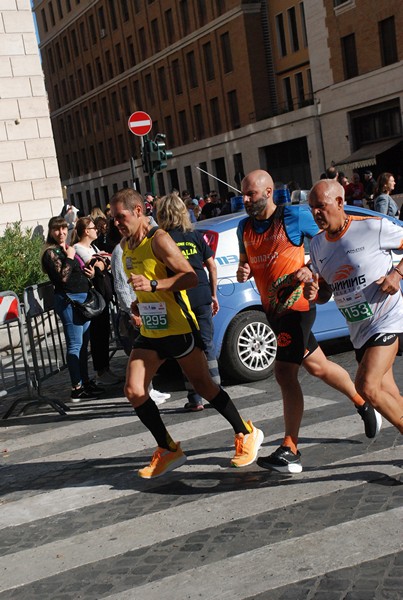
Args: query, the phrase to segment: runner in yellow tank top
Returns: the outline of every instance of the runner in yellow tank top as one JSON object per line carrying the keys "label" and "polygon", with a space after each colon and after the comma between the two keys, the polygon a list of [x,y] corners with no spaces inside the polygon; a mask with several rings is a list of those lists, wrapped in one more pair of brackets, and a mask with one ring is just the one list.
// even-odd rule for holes
{"label": "runner in yellow tank top", "polygon": [[132,308],[136,325],[141,327],[141,331],[134,343],[127,369],[125,393],[141,421],[153,435],[158,445],[149,465],[139,470],[139,476],[149,479],[157,477],[184,464],[186,457],[178,443],[174,442],[165,427],[158,409],[148,395],[148,387],[154,375],[167,358],[176,359],[196,391],[209,402],[233,427],[235,434],[235,454],[231,460],[232,467],[248,466],[255,460],[263,439],[263,432],[242,419],[228,394],[214,382],[211,377],[196,319],[191,309],[185,290],[198,284],[198,279],[193,269],[170,236],[162,230],[153,230],[149,218],[144,215],[144,204],[140,195],[132,189],[126,188],[115,194],[111,201],[111,214],[122,236],[123,262],[128,279],[136,294],[137,299]]}
{"label": "runner in yellow tank top", "polygon": [[[160,290],[158,284],[155,291],[136,291],[140,314],[142,314],[141,333],[144,337],[157,338],[194,332],[199,329],[196,318],[191,309],[186,291],[180,290],[174,293]],[[139,245],[135,248],[130,248],[130,244],[127,240],[123,244],[123,266],[128,279],[134,274],[143,275],[150,281],[159,281],[168,278],[169,274],[166,265],[155,257],[152,246],[152,241],[158,229],[153,227]]]}

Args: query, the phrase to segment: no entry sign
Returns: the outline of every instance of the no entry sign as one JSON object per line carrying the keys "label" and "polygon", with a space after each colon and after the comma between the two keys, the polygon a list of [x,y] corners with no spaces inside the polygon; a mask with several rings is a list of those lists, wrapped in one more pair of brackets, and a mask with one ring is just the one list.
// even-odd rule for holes
{"label": "no entry sign", "polygon": [[140,111],[136,111],[129,116],[128,124],[129,130],[135,135],[139,136],[143,136],[147,135],[150,131],[152,127],[152,121],[150,116],[146,112]]}

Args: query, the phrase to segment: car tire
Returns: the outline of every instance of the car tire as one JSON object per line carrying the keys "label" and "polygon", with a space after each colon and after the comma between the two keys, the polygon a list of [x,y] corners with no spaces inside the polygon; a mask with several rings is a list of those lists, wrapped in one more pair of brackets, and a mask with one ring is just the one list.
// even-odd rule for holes
{"label": "car tire", "polygon": [[267,378],[272,372],[277,349],[277,342],[276,337],[269,325],[264,312],[257,310],[248,310],[237,315],[231,322],[228,327],[225,335],[219,362],[222,373],[230,379],[239,382],[249,382],[261,380]]}

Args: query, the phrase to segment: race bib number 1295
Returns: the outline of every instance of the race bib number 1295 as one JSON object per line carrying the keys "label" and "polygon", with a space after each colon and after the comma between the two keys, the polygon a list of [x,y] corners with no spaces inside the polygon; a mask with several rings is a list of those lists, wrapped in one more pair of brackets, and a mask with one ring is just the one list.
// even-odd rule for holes
{"label": "race bib number 1295", "polygon": [[168,324],[167,311],[165,302],[156,302],[152,303],[139,303],[138,307],[144,328],[150,330],[160,330],[168,328]]}

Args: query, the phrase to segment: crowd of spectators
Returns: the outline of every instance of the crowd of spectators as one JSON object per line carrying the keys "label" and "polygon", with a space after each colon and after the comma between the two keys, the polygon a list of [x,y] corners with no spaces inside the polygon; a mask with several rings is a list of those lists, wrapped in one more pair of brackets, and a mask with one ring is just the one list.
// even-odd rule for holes
{"label": "crowd of spectators", "polygon": [[[121,305],[126,292],[122,288],[122,278],[117,278],[117,291],[115,287],[116,266],[111,270],[111,263],[116,265],[121,236],[110,214],[109,204],[104,208],[93,206],[88,215],[83,215],[73,204],[65,204],[59,217],[50,219],[47,239],[43,250],[42,265],[55,289],[55,309],[64,326],[67,350],[67,360],[71,381],[71,401],[76,402],[98,398],[105,386],[112,386],[121,383],[122,379],[110,369],[109,347],[111,331],[110,304],[115,304],[116,334],[125,350],[129,354],[131,341],[139,332],[128,317],[130,307]],[[175,206],[183,205],[190,227],[197,221],[214,217],[231,211],[230,197],[222,201],[215,189],[206,194],[193,196],[185,189],[181,194],[175,189],[173,194],[177,199]],[[74,301],[83,302],[92,286],[105,298],[106,306],[101,315],[86,321],[75,312]],[[164,200],[148,191],[144,196],[144,212],[152,224],[157,225],[158,204]],[[170,396],[156,390],[150,386],[150,395],[158,405]],[[92,361],[95,374],[93,380],[88,373],[88,348],[91,348]],[[129,328],[129,339],[122,334],[122,324]],[[133,292],[126,281],[127,291],[126,298],[133,298]],[[195,396],[196,400],[194,404],[203,407],[201,398]],[[189,392],[189,400],[194,399]]]}
{"label": "crowd of spectators", "polygon": [[344,172],[338,171],[336,166],[331,166],[321,175],[320,179],[335,179],[343,186],[345,193],[345,200],[347,205],[363,207],[391,216],[403,219],[403,203],[398,204],[393,198],[393,196],[403,194],[403,177],[399,174],[396,179],[393,174],[389,172],[380,172],[376,179],[373,173],[370,169],[366,169],[361,172],[353,171],[350,180]]}

